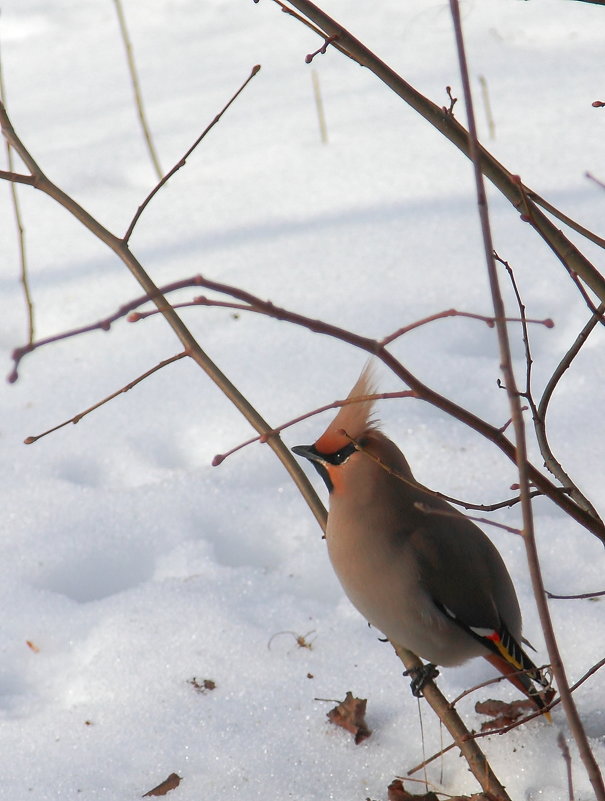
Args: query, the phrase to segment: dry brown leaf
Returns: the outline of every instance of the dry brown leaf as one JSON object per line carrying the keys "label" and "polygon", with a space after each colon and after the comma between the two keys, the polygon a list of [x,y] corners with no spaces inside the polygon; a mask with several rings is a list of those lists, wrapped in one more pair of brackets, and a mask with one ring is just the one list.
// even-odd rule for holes
{"label": "dry brown leaf", "polygon": [[175,773],[171,773],[164,781],[146,793],[141,797],[163,796],[180,785],[181,778]]}
{"label": "dry brown leaf", "polygon": [[367,726],[365,720],[365,715],[367,703],[367,699],[359,699],[354,697],[350,691],[347,691],[345,699],[339,704],[327,713],[328,720],[333,723],[351,732],[354,736],[355,744],[359,744],[370,736],[371,732]]}
{"label": "dry brown leaf", "polygon": [[[430,791],[424,794],[412,794],[405,790],[403,783],[400,779],[394,779],[388,788],[388,801],[439,801],[438,797],[434,792]],[[467,796],[449,796],[447,801],[489,801],[488,797],[481,793],[469,797]]]}
{"label": "dry brown leaf", "polygon": [[26,644],[34,653],[38,653],[40,652],[40,648],[33,642],[29,640],[26,640]]}
{"label": "dry brown leaf", "polygon": [[400,779],[394,779],[388,787],[388,801],[439,801],[438,796],[434,793],[429,791],[425,794],[419,795],[412,794],[405,790],[403,783]]}
{"label": "dry brown leaf", "polygon": [[206,679],[198,680],[195,676],[187,682],[192,685],[196,691],[203,694],[211,691],[216,688],[216,684],[214,680],[210,679]]}
{"label": "dry brown leaf", "polygon": [[535,706],[529,699],[525,700],[518,700],[508,703],[493,699],[489,699],[485,702],[476,702],[475,709],[476,712],[492,717],[492,719],[483,723],[481,727],[481,731],[486,731],[501,728],[509,725],[513,723],[526,712],[531,712],[535,710]]}

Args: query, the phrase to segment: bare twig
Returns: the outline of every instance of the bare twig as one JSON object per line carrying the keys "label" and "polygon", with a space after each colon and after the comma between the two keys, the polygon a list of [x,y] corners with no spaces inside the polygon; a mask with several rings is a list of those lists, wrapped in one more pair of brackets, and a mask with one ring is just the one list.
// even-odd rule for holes
{"label": "bare twig", "polygon": [[125,393],[154,373],[166,366],[187,356],[187,352],[182,352],[174,356],[164,360],[130,382],[126,385],[90,407],[65,421],[38,435],[33,436],[29,436],[24,440],[24,444],[32,444],[48,434],[52,433],[69,424],[77,424],[83,418],[90,413],[119,395]]}
{"label": "bare twig", "polygon": [[[475,685],[462,692],[450,702],[451,706],[453,707],[461,700],[465,697],[475,692],[480,689],[509,680],[509,677],[525,673],[527,672],[523,670],[519,670],[506,675],[499,675]],[[547,665],[543,665],[538,669],[541,673],[550,666]]]}
{"label": "bare twig", "polygon": [[[459,311],[455,309],[450,309],[427,316],[427,317],[403,327],[399,329],[380,340],[381,345],[385,345],[389,344],[401,336],[416,328],[437,320],[452,317],[463,317],[478,320],[486,323],[488,327],[493,328],[495,324],[495,318],[474,313]],[[553,319],[547,318],[545,319],[535,319],[525,320],[525,322],[541,325],[547,328],[554,328]],[[505,322],[523,322],[523,318],[507,317]]]}
{"label": "bare twig", "polygon": [[[445,136],[466,155],[470,157],[468,131],[452,116],[422,95],[335,20],[309,0],[290,0],[290,4],[308,18],[292,15],[307,25],[309,20],[314,24],[308,26],[324,39],[335,35],[339,38],[335,43],[339,50],[370,70],[391,89]],[[561,261],[576,271],[601,300],[605,301],[605,279],[595,267],[535,204],[542,205],[542,198],[521,183],[483,147],[478,147],[481,168],[485,175],[519,211],[523,208],[522,187],[531,204],[532,225]],[[590,234],[551,205],[547,204],[547,210],[584,235]],[[280,7],[284,8],[283,0],[274,0]]]}
{"label": "bare twig", "polygon": [[453,117],[453,110],[455,105],[458,100],[458,97],[453,97],[451,87],[446,85],[446,92],[450,101],[450,106],[444,109],[448,115]]}
{"label": "bare twig", "polygon": [[[522,535],[523,533],[519,528],[513,527],[485,518],[467,515],[466,514],[467,519],[483,524],[492,526],[516,535]],[[431,508],[430,506],[416,501],[414,505],[418,510],[427,515],[434,515],[448,517],[456,516],[456,513],[451,511]],[[434,493],[435,495],[439,495],[439,493]]]}
{"label": "bare twig", "polygon": [[552,669],[569,725],[597,799],[605,801],[605,785],[572,696],[547,605],[536,545],[530,496],[530,478],[527,466],[525,430],[519,394],[516,385],[506,323],[504,322],[505,312],[495,263],[487,201],[479,159],[479,150],[473,108],[473,104],[465,52],[458,0],[450,0],[469,126],[470,150],[474,168],[478,204],[483,236],[486,264],[494,307],[500,352],[500,361],[509,400],[515,435],[517,462],[523,519],[523,536],[533,589]]}
{"label": "bare twig", "polygon": [[541,399],[537,407],[532,403],[532,411],[537,440],[547,468],[569,491],[571,496],[576,503],[597,519],[601,519],[595,508],[579,489],[553,455],[547,435],[546,422],[547,409],[556,387],[565,372],[569,367],[592,331],[602,319],[605,308],[605,304],[601,303],[584,327],[551,376],[545,388]]}
{"label": "bare twig", "polygon": [[137,111],[149,154],[158,179],[162,177],[162,170],[147,121],[144,109],[141,90],[134,58],[133,50],[124,15],[121,0],[114,0],[117,15],[122,38],[125,49],[130,76],[136,103]]}
{"label": "bare twig", "polygon": [[586,172],[585,175],[586,178],[592,181],[602,188],[605,189],[605,184],[602,180],[598,179],[589,172]]}
{"label": "bare twig", "polygon": [[[20,264],[20,279],[23,289],[23,294],[26,307],[27,319],[28,343],[34,342],[35,334],[34,308],[30,286],[26,253],[25,232],[16,185],[17,181],[11,181],[10,189],[14,216],[18,234],[18,241]],[[6,92],[1,54],[0,55],[0,101],[6,106]],[[14,165],[13,152],[10,144],[7,139],[5,143],[8,171],[14,174]]]}
{"label": "bare twig", "polygon": [[[233,297],[251,311],[285,321],[340,340],[377,357],[396,375],[414,391],[418,397],[468,426],[496,445],[510,459],[516,463],[515,446],[503,435],[503,430],[490,424],[427,386],[408,370],[377,340],[359,335],[340,327],[287,310],[235,286],[215,281],[196,275],[191,278],[172,283],[160,289],[155,287],[148,297],[156,303],[166,293],[189,286],[202,286],[212,291]],[[532,483],[541,492],[602,541],[605,542],[605,525],[579,507],[568,497],[565,491],[555,486],[531,463],[527,462],[527,469]],[[130,310],[148,298],[140,298],[120,308]],[[270,434],[273,429],[267,427],[262,433]]]}
{"label": "bare twig", "polygon": [[[126,315],[129,321],[134,322],[161,311],[135,312],[136,308],[149,301],[187,287],[205,286],[218,292],[245,299],[245,303],[228,303],[200,296],[190,303],[179,304],[183,306],[197,305],[225,307],[260,313],[297,323],[313,330],[343,339],[351,344],[379,355],[384,341],[368,340],[316,320],[312,320],[277,307],[235,287],[210,281],[199,275],[173,282],[155,290],[154,294],[141,296],[119,307],[116,312],[94,323],[54,335],[14,350],[13,355],[15,363],[10,379],[15,379],[20,361],[26,354],[47,344],[95,330],[107,331],[116,320]],[[426,492],[433,492],[436,496],[470,509],[490,511],[516,504],[519,499],[513,498],[494,504],[475,504],[457,499],[425,488]],[[292,423],[266,431],[226,453],[215,457],[216,464],[240,448],[257,441],[264,441]],[[384,398],[411,395],[433,402],[436,396],[417,380],[413,379],[423,390],[419,393],[415,390],[408,393],[385,393],[376,397]],[[427,318],[404,328],[389,337],[389,342],[395,335],[400,336],[406,331],[431,320]],[[496,429],[481,421],[483,428],[480,433],[491,430],[501,436],[505,427]],[[467,416],[471,413],[461,410],[462,416],[457,418],[474,427]],[[435,317],[459,314],[454,310],[449,310]],[[468,314],[488,322],[492,319]],[[292,422],[297,422],[316,412],[312,412]],[[407,381],[412,375],[406,372],[403,380]],[[432,399],[425,397],[424,391],[428,391]],[[543,494],[541,489],[531,495]],[[334,404],[330,404],[324,408],[334,408]],[[455,405],[450,405],[448,413],[452,413],[451,408]],[[549,321],[538,321],[545,324]]]}
{"label": "bare twig", "polygon": [[155,195],[177,171],[185,165],[188,158],[213,127],[218,123],[224,114],[246,87],[252,79],[261,69],[260,65],[255,65],[252,69],[249,75],[240,87],[203,131],[183,156],[172,168],[165,176],[159,175],[160,180],[138,208],[123,238],[124,243],[128,242],[139,219],[145,209]]}
{"label": "bare twig", "polygon": [[[124,241],[116,236],[103,226],[72,198],[48,179],[17,135],[3,106],[0,102],[0,127],[10,143],[35,178],[35,187],[58,202],[116,254],[129,269],[146,294],[162,312],[165,319],[181,342],[186,352],[210,377],[259,433],[270,431],[271,427],[208,356],[163,295]],[[284,443],[277,436],[270,438],[269,445],[285,467],[321,526],[325,523],[326,511],[309,480]]]}
{"label": "bare twig", "polygon": [[[304,327],[314,332],[333,337],[376,356],[423,400],[438,408],[471,428],[493,443],[515,463],[516,453],[514,445],[506,438],[501,430],[428,387],[406,368],[377,340],[357,334],[343,328],[287,310],[237,287],[205,278],[198,275],[188,281],[192,285],[203,286],[209,290],[228,295],[249,306],[252,311]],[[560,489],[556,487],[538,470],[527,461],[527,468],[532,484],[573,518],[605,543],[605,526],[578,506]],[[186,285],[184,280],[179,286]]]}
{"label": "bare twig", "polygon": [[569,801],[574,801],[573,779],[572,772],[572,763],[569,748],[562,731],[559,731],[557,739],[558,744],[563,756],[566,766],[568,789],[568,793]]}
{"label": "bare twig", "polygon": [[346,405],[368,401],[409,397],[417,397],[415,392],[411,391],[401,391],[399,392],[374,394],[366,396],[338,400],[315,409],[279,425],[271,431],[248,440],[239,444],[225,453],[215,455],[212,461],[213,466],[218,466],[227,458],[243,448],[256,442],[265,443],[271,437],[296,424],[304,420],[328,410],[339,408]]}
{"label": "bare twig", "polygon": [[546,591],[546,594],[549,599],[562,599],[567,600],[586,599],[590,599],[605,596],[605,590],[600,591],[570,595],[560,595],[556,594]]}
{"label": "bare twig", "polygon": [[[530,405],[537,441],[546,467],[561,483],[567,490],[574,501],[597,519],[600,519],[595,508],[581,491],[556,458],[550,446],[547,435],[545,421],[546,405],[541,414],[533,396],[531,382],[533,362],[529,340],[528,321],[525,314],[525,310],[513,271],[509,263],[494,252],[494,258],[504,266],[509,276],[521,315],[526,364],[526,383],[524,395]],[[591,328],[584,336],[580,335],[568,353],[569,359],[569,365],[588,335]],[[550,388],[547,398],[547,403],[561,375],[559,371],[561,364],[549,381]],[[597,322],[600,314],[597,310],[593,327]],[[601,309],[605,309],[604,303]]]}
{"label": "bare twig", "polygon": [[317,55],[324,55],[327,51],[328,46],[339,38],[335,35],[326,38],[323,45],[315,51],[306,55],[305,60],[306,64],[310,64]]}
{"label": "bare twig", "polygon": [[492,112],[487,81],[484,75],[479,75],[478,78],[481,89],[481,93],[488,127],[489,138],[492,140],[495,139],[495,124]]}
{"label": "bare twig", "polygon": [[317,71],[314,68],[311,73],[313,92],[320,132],[320,137],[322,144],[328,144],[328,135],[323,102],[320,85],[319,76]]}

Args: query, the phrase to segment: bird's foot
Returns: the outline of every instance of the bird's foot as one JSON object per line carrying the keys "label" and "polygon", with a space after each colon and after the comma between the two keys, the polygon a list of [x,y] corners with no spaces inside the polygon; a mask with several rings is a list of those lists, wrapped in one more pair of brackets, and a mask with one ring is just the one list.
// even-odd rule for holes
{"label": "bird's foot", "polygon": [[410,685],[412,693],[415,697],[422,697],[422,690],[427,682],[436,678],[439,674],[439,672],[434,664],[430,663],[422,665],[419,667],[407,670],[402,674],[405,676],[410,676],[412,679]]}

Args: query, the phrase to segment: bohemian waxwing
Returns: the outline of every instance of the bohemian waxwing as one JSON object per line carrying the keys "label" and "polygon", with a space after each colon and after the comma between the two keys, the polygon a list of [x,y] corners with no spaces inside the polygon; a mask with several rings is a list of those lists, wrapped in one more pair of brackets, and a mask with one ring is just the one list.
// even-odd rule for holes
{"label": "bohemian waxwing", "polygon": [[[553,695],[552,689],[541,695],[531,681],[548,688],[548,682],[522,648],[521,613],[513,584],[499,553],[485,534],[454,507],[418,485],[402,452],[379,430],[377,422],[371,419],[372,399],[342,406],[332,422],[314,445],[293,447],[294,452],[310,460],[327,485],[330,494],[326,536],[330,560],[347,595],[366,620],[385,634],[392,643],[402,646],[434,665],[454,666],[476,656],[484,656],[541,709]],[[349,399],[373,394],[371,371],[367,365],[349,395]]]}

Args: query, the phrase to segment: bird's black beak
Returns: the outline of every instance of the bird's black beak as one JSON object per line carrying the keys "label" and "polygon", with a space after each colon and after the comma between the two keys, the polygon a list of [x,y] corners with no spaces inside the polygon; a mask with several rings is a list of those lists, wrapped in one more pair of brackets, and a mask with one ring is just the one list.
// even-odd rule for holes
{"label": "bird's black beak", "polygon": [[291,448],[292,452],[307,459],[316,464],[325,462],[325,457],[317,451],[313,445],[301,445]]}
{"label": "bird's black beak", "polygon": [[315,449],[314,445],[307,446],[296,446],[292,448],[292,452],[309,460],[313,465],[323,480],[327,487],[329,492],[331,492],[333,488],[332,482],[326,468],[326,457]]}

